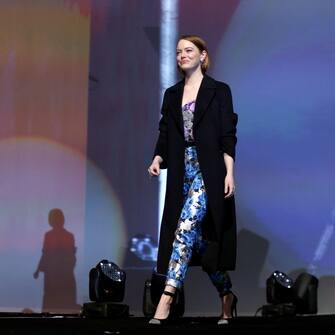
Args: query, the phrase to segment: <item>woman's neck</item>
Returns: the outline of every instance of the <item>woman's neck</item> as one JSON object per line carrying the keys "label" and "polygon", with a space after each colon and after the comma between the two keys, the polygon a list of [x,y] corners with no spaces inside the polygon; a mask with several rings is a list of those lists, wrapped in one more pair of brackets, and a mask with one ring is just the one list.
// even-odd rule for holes
{"label": "woman's neck", "polygon": [[198,86],[201,82],[204,76],[200,68],[197,69],[197,70],[191,73],[187,73],[185,76],[185,85],[190,86]]}

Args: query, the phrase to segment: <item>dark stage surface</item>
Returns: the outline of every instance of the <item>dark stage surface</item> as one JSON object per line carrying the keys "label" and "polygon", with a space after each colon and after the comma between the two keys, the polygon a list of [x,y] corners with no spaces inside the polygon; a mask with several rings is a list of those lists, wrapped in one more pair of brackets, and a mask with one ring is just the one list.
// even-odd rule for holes
{"label": "dark stage surface", "polygon": [[306,330],[318,331],[319,334],[324,334],[326,330],[335,330],[335,315],[323,315],[284,317],[236,317],[230,324],[221,326],[216,325],[217,318],[207,317],[184,317],[173,323],[162,327],[158,326],[148,325],[146,318],[136,317],[129,317],[121,319],[103,318],[89,318],[76,315],[49,315],[37,314],[27,315],[15,313],[0,313],[0,330],[1,335],[5,335],[9,334],[14,335],[22,334],[41,335],[87,335],[132,334],[223,334],[267,334],[280,333],[292,331]]}

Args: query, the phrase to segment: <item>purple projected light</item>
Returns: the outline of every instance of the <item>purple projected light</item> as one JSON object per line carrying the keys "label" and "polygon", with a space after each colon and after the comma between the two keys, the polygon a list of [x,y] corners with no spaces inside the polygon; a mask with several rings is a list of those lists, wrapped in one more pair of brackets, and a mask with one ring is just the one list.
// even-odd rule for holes
{"label": "purple projected light", "polygon": [[[218,53],[214,58],[218,60],[215,71],[232,86],[235,109],[239,116],[237,171],[239,216],[245,227],[267,239],[271,246],[265,267],[272,270],[274,266],[290,271],[304,266],[318,275],[334,274],[333,256],[335,249],[334,222],[333,218],[335,182],[334,178],[335,152],[333,148],[335,123],[333,108],[335,101],[333,90],[335,83],[335,46],[332,42],[335,31],[333,16],[335,8],[334,2],[326,1],[317,6],[314,1],[283,2],[245,1],[240,3],[222,40]],[[266,271],[261,281],[265,281]]]}

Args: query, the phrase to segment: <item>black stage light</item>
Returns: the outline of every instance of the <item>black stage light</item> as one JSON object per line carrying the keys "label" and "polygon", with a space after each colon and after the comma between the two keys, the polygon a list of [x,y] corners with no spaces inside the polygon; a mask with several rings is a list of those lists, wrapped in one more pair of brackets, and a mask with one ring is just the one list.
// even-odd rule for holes
{"label": "black stage light", "polygon": [[300,274],[295,281],[282,271],[274,271],[268,278],[266,282],[266,296],[268,304],[262,307],[262,314],[266,316],[283,315],[308,314],[317,314],[317,295],[318,279],[314,276],[305,272]]}
{"label": "black stage light", "polygon": [[292,289],[294,282],[288,275],[283,272],[279,271],[274,271],[268,278],[266,282],[266,292],[267,302],[271,304],[286,303],[292,302],[294,298],[294,293]]}
{"label": "black stage light", "polygon": [[91,269],[89,275],[89,296],[91,301],[102,302],[121,302],[124,298],[125,289],[126,275],[125,271],[121,269],[118,265],[103,258],[96,266],[97,267]]}
{"label": "black stage light", "polygon": [[295,295],[295,302],[297,309],[298,314],[317,314],[317,299],[318,279],[314,276],[308,273],[301,273],[297,278],[293,286],[293,290]]}
{"label": "black stage light", "polygon": [[89,273],[89,297],[92,302],[86,303],[83,304],[82,315],[88,317],[119,318],[125,318],[129,316],[129,305],[121,304],[119,302],[123,301],[125,292],[126,274],[118,265],[103,258],[94,268],[92,268]]}

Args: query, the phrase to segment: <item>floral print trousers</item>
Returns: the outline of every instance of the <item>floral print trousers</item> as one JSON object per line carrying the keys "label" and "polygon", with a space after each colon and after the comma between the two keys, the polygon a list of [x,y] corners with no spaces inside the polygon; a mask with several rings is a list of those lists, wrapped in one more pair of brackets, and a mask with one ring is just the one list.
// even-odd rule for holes
{"label": "floral print trousers", "polygon": [[[195,146],[190,146],[185,148],[185,169],[183,193],[184,197],[184,203],[175,234],[175,239],[173,243],[173,248],[168,268],[166,284],[180,289],[183,284],[188,267],[193,251],[195,251],[201,256],[204,252],[206,248],[206,242],[202,237],[202,232],[201,223],[206,213],[207,203],[207,196],[204,183],[200,169]],[[221,296],[230,292],[232,285],[228,272],[224,271],[218,271],[214,273],[208,273],[210,279]]]}

